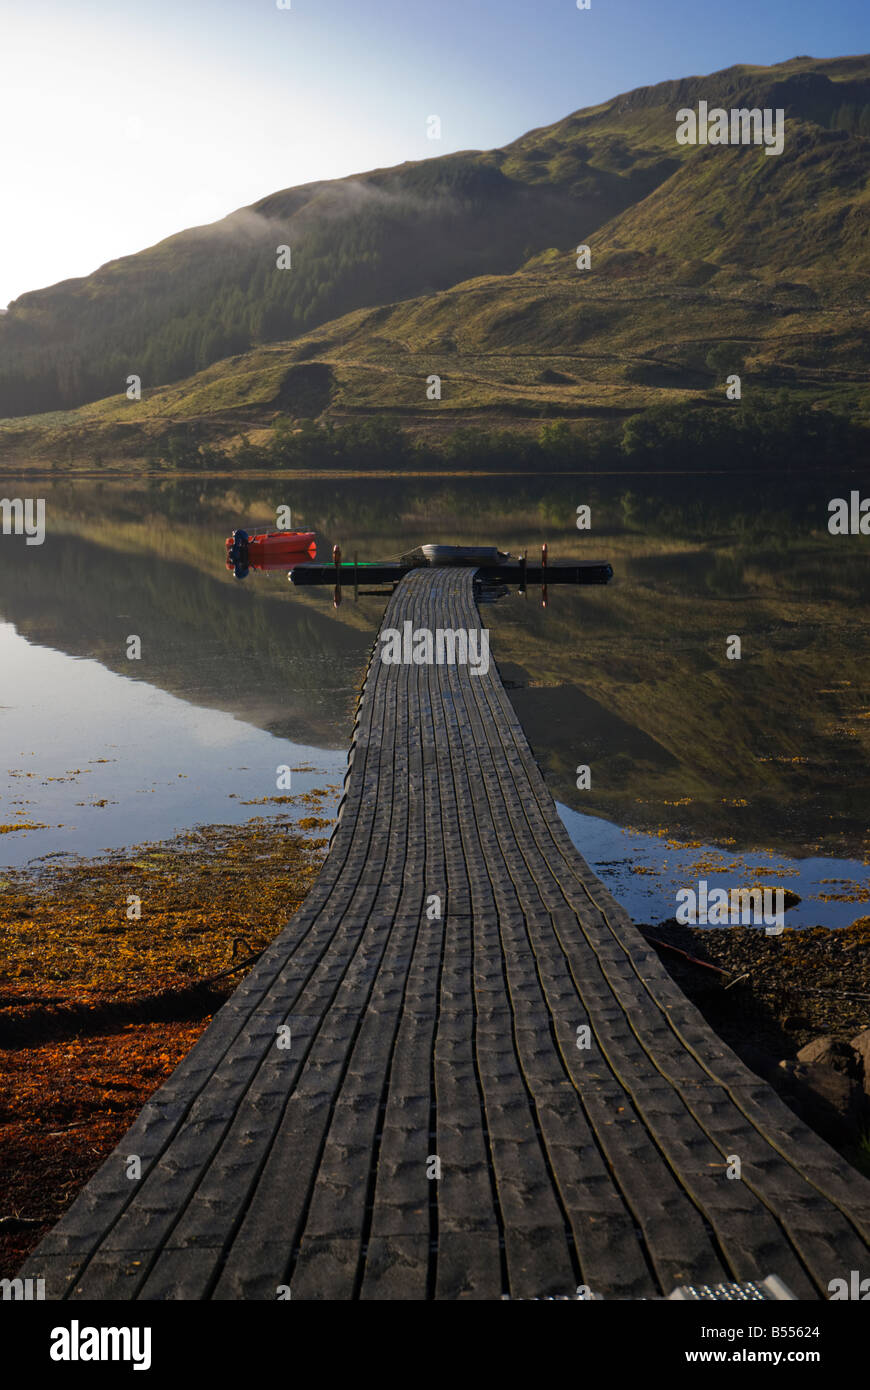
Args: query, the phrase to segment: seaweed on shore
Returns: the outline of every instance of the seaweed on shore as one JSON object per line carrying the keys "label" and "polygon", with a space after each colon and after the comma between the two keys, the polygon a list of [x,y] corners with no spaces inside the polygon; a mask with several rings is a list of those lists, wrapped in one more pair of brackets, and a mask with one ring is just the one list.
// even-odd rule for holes
{"label": "seaweed on shore", "polygon": [[[212,825],[182,833],[171,841],[110,852],[97,859],[39,863],[5,871],[0,899],[4,962],[0,993],[0,1277],[11,1275],[109,1154],[151,1094],[185,1056],[257,954],[282,929],[304,899],[322,863],[327,841],[298,832],[300,823],[282,814],[237,825]],[[314,816],[312,830],[330,823]]]}

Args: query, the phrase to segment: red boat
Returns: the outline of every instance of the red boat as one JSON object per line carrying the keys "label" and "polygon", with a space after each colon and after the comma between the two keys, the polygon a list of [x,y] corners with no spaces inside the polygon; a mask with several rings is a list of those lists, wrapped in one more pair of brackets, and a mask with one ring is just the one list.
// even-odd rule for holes
{"label": "red boat", "polygon": [[250,569],[265,570],[287,568],[316,558],[316,546],[315,533],[310,531],[276,531],[251,534],[239,528],[226,540],[227,568],[235,573],[237,578],[244,578]]}

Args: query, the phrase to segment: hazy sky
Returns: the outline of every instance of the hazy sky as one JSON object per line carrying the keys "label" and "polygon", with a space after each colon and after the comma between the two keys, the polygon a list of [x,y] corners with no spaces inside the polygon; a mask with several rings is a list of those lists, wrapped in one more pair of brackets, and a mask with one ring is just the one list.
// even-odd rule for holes
{"label": "hazy sky", "polygon": [[[592,0],[589,11],[579,11],[575,0],[291,0],[292,8],[279,10],[277,0],[152,0],[135,6],[104,0],[0,0],[0,128],[3,132],[0,306],[22,292],[90,271],[111,258],[141,249],[185,227],[207,222],[282,187],[465,148],[488,148],[633,87],[744,62],[770,64],[803,53],[824,58],[868,49],[867,0],[730,0],[717,5],[694,0]],[[442,140],[426,139],[426,118],[436,113],[442,120]]]}

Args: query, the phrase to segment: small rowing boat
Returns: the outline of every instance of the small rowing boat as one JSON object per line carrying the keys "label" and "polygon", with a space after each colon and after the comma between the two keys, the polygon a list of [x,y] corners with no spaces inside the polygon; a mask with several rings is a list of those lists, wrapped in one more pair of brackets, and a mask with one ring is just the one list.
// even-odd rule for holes
{"label": "small rowing boat", "polygon": [[259,570],[284,569],[316,558],[316,546],[315,533],[310,531],[282,531],[260,532],[251,535],[243,529],[237,529],[226,540],[227,568],[233,571],[236,578],[244,578],[251,569]]}

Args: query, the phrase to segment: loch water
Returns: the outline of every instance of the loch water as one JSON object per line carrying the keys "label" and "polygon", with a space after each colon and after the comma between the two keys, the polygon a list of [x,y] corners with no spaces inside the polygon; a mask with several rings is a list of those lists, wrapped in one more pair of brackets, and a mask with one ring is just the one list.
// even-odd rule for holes
{"label": "loch water", "polygon": [[[802,899],[786,916],[787,925],[845,925],[868,912],[870,690],[867,537],[829,533],[829,499],[850,494],[851,480],[802,474],[796,481],[723,475],[408,477],[74,476],[55,471],[4,482],[6,495],[45,499],[45,541],[28,547],[24,536],[0,535],[0,864],[12,865],[158,840],[199,824],[243,821],[276,810],[302,817],[304,804],[273,804],[278,767],[291,767],[293,794],[324,790],[323,815],[337,802],[356,696],[386,603],[387,593],[345,590],[337,607],[331,587],[293,589],[284,571],[251,574],[240,583],[225,568],[224,539],[235,526],[271,528],[279,506],[291,507],[293,526],[316,532],[320,560],[339,542],[345,559],[388,559],[425,542],[496,545],[504,551],[610,561],[615,579],[605,588],[555,587],[508,593],[481,608],[491,651],[573,841],[638,922],[672,917],[678,887],[765,885],[792,889]],[[589,508],[590,529],[576,529],[580,506]],[[127,658],[132,635],[141,638],[141,658]]]}

